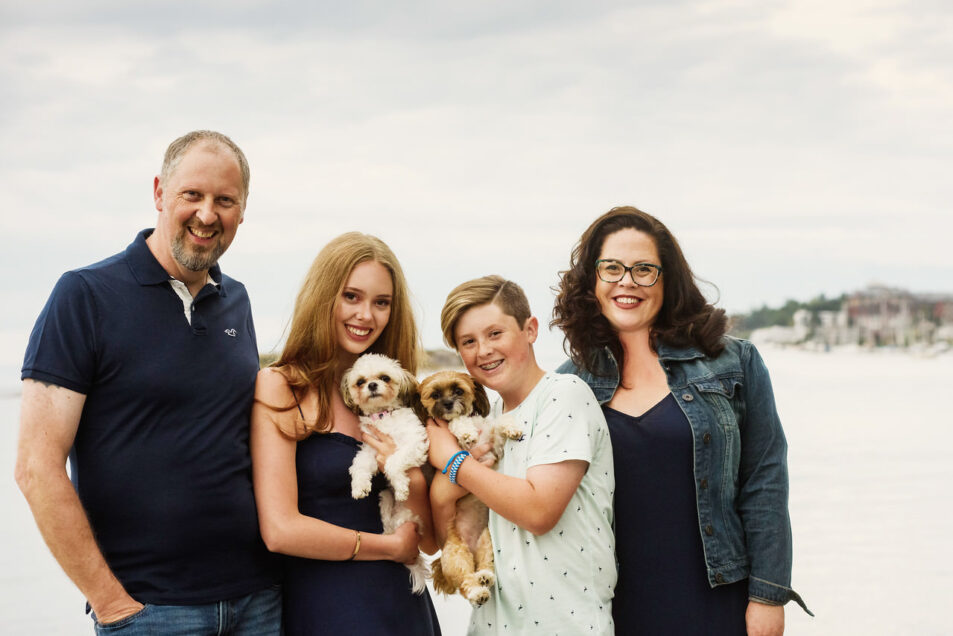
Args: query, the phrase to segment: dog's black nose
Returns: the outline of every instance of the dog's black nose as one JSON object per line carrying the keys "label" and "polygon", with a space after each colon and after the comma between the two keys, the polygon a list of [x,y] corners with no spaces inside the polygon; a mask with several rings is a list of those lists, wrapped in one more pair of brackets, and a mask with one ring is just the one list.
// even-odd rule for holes
{"label": "dog's black nose", "polygon": [[444,400],[442,403],[443,408],[447,411],[449,411],[453,408],[454,404],[454,400]]}
{"label": "dog's black nose", "polygon": [[369,382],[367,386],[370,391],[372,392],[376,392],[377,390],[377,383],[375,382]]}

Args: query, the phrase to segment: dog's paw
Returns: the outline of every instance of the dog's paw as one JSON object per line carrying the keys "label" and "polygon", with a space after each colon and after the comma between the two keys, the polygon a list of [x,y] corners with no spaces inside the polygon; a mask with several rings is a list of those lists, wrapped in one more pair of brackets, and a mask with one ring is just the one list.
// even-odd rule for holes
{"label": "dog's paw", "polygon": [[490,596],[490,590],[487,584],[482,583],[487,573],[493,579],[493,573],[486,570],[472,573],[465,576],[460,587],[460,592],[474,607],[478,607],[486,603]]}
{"label": "dog's paw", "polygon": [[398,502],[406,501],[409,496],[409,490],[410,480],[403,474],[395,475],[393,479],[391,479],[391,487],[393,491],[395,500]]}
{"label": "dog's paw", "polygon": [[488,588],[484,587],[477,587],[470,590],[466,597],[474,607],[480,607],[488,601],[490,597],[490,592]]}
{"label": "dog's paw", "polygon": [[485,569],[475,572],[474,575],[479,584],[484,587],[489,587],[493,585],[495,581],[495,576],[494,572],[490,570]]}
{"label": "dog's paw", "polygon": [[513,440],[521,440],[523,437],[523,429],[514,423],[508,423],[501,427],[500,432],[503,437]]}
{"label": "dog's paw", "polygon": [[470,448],[478,442],[479,436],[477,432],[467,431],[462,433],[458,439],[458,441],[462,446],[466,448]]}
{"label": "dog's paw", "polygon": [[352,483],[352,489],[351,493],[353,499],[361,499],[366,497],[369,495],[371,488],[370,482],[364,484]]}

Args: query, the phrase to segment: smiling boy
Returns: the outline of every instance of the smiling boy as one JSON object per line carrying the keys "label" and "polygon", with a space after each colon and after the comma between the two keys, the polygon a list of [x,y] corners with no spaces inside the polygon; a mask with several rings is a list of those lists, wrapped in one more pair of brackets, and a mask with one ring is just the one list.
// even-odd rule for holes
{"label": "smiling boy", "polygon": [[611,601],[616,580],[612,504],[614,483],[611,447],[604,417],[589,387],[573,376],[545,372],[536,362],[533,348],[538,332],[538,320],[531,316],[527,298],[519,286],[498,276],[487,276],[461,284],[449,294],[440,318],[445,340],[459,352],[469,373],[479,382],[500,394],[494,411],[511,414],[523,429],[524,439],[507,441],[504,453],[495,470],[458,453],[461,449],[444,422],[428,422],[431,463],[440,471],[452,460],[453,470],[437,474],[430,492],[436,530],[440,533],[453,513],[456,500],[470,491],[491,509],[489,524],[496,563],[496,582],[490,601],[472,612],[469,634],[519,633],[524,634],[583,633],[612,634]]}

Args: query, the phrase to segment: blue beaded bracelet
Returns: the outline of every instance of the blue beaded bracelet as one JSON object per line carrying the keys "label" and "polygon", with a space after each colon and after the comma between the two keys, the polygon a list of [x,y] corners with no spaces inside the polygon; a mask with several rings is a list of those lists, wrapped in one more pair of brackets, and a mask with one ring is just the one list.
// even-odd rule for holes
{"label": "blue beaded bracelet", "polygon": [[463,462],[470,454],[466,451],[463,451],[456,456],[455,457],[453,463],[450,468],[448,477],[450,482],[455,485],[457,484],[456,477],[459,469]]}
{"label": "blue beaded bracelet", "polygon": [[461,455],[466,455],[470,454],[466,451],[462,450],[456,453],[450,458],[442,471],[443,474],[447,474],[448,470],[453,462]]}

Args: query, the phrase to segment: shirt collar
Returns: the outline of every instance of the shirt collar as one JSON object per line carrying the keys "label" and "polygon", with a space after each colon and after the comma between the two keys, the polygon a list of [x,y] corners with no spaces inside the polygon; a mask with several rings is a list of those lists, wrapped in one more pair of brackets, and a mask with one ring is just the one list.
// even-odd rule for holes
{"label": "shirt collar", "polygon": [[668,345],[660,340],[656,340],[656,346],[658,354],[659,360],[686,361],[705,357],[705,354],[694,347],[676,347]]}
{"label": "shirt collar", "polygon": [[[134,277],[141,286],[161,284],[169,280],[170,276],[157,260],[147,245],[146,240],[153,232],[154,228],[148,228],[139,232],[134,241],[126,248],[125,256]],[[221,296],[227,296],[220,267],[217,263],[207,271],[209,277]]]}

